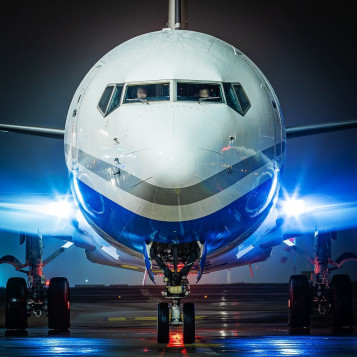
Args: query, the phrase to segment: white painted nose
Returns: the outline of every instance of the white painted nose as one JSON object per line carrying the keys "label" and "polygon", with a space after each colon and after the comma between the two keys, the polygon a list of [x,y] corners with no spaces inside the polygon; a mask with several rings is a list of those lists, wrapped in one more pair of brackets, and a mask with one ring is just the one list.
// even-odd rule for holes
{"label": "white painted nose", "polygon": [[165,140],[158,143],[152,148],[153,158],[155,168],[154,173],[154,180],[164,187],[183,187],[189,183],[193,178],[195,170],[195,159],[194,150],[183,142],[178,140],[176,140],[171,137],[169,140]]}

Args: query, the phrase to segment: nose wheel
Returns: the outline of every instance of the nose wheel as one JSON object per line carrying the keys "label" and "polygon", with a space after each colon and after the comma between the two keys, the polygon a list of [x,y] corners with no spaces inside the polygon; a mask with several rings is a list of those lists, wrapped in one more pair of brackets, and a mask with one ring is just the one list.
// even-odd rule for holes
{"label": "nose wheel", "polygon": [[193,303],[184,303],[183,306],[183,335],[184,343],[188,344],[196,342],[195,341],[195,308]]}
{"label": "nose wheel", "polygon": [[181,317],[177,318],[177,312],[175,309],[177,309],[177,305],[173,307],[171,315],[171,320],[170,322],[169,303],[159,303],[157,313],[157,339],[158,343],[169,343],[169,332],[170,324],[174,327],[178,327],[183,325],[183,342],[186,344],[190,344],[195,342],[195,308],[193,303],[183,303],[183,320],[182,322]]}
{"label": "nose wheel", "polygon": [[167,303],[160,303],[158,304],[157,317],[157,342],[160,343],[168,343],[169,341],[169,304]]}

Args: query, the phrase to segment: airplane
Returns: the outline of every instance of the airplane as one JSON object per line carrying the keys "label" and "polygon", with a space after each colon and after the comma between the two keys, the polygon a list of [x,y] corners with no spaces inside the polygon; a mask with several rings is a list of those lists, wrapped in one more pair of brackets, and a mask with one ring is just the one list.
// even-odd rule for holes
{"label": "airplane", "polygon": [[[300,236],[310,234],[314,237],[315,257],[307,257],[315,264],[310,280],[304,275],[292,275],[289,281],[289,326],[294,329],[308,329],[312,311],[322,314],[332,312],[334,328],[346,330],[352,329],[351,281],[347,275],[336,275],[331,279],[330,272],[357,257],[354,253],[345,253],[334,261],[331,257],[331,243],[337,231],[357,227],[357,203],[327,200],[318,204],[286,195],[281,199],[282,183],[281,174],[284,169],[287,141],[302,136],[356,128],[357,120],[318,124],[286,128],[278,98],[266,77],[250,59],[235,47],[212,36],[187,30],[187,2],[182,0],[169,0],[168,28],[136,37],[118,46],[105,55],[91,68],[78,87],[69,106],[65,129],[0,124],[0,131],[41,136],[64,141],[64,151],[72,195],[54,198],[27,196],[16,199],[10,195],[0,197],[0,230],[20,233],[20,243],[26,243],[26,262],[22,263],[13,256],[2,256],[0,263],[8,263],[26,274],[28,279],[10,278],[6,286],[5,325],[9,332],[26,331],[28,316],[47,314],[49,330],[66,332],[70,327],[69,282],[63,277],[52,278],[47,287],[43,267],[72,245],[84,249],[87,259],[93,262],[142,272],[154,282],[157,274],[164,275],[163,297],[167,302],[158,303],[157,342],[168,343],[170,327],[183,327],[184,343],[195,343],[195,309],[193,303],[184,303],[181,310],[181,300],[190,294],[189,275],[197,274],[197,283],[203,274],[264,261],[269,258],[274,247],[284,242],[303,254],[293,241]],[[42,258],[42,240],[45,236],[66,241],[62,248],[46,259]]]}

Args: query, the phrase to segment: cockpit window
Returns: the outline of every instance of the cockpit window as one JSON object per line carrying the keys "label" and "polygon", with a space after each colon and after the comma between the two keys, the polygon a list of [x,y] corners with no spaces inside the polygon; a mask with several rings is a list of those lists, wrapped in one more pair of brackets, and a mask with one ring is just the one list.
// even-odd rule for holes
{"label": "cockpit window", "polygon": [[119,107],[120,103],[121,94],[123,89],[124,84],[117,84],[115,85],[110,85],[106,87],[100,100],[98,104],[98,108],[104,117],[108,115],[112,112],[118,107]]}
{"label": "cockpit window", "polygon": [[115,89],[114,92],[113,96],[112,96],[110,104],[106,113],[106,115],[110,114],[113,111],[120,105],[120,101],[123,88],[124,85],[122,84],[118,84]]}
{"label": "cockpit window", "polygon": [[240,84],[233,84],[233,87],[234,89],[240,104],[242,112],[242,115],[245,115],[246,111],[247,112],[251,105],[249,100],[243,88]]}
{"label": "cockpit window", "polygon": [[223,86],[226,98],[227,104],[231,108],[239,113],[241,113],[241,109],[237,98],[235,94],[234,90],[231,83],[223,83]]}
{"label": "cockpit window", "polygon": [[114,87],[113,85],[106,87],[99,102],[98,107],[102,113],[104,115],[105,115],[107,107],[113,91]]}
{"label": "cockpit window", "polygon": [[147,103],[153,101],[169,101],[170,97],[170,87],[169,83],[157,83],[155,84],[142,84],[128,85],[126,91],[124,103],[133,103],[137,102]]}
{"label": "cockpit window", "polygon": [[223,86],[227,102],[227,105],[237,112],[243,116],[246,114],[249,109],[251,105],[249,100],[244,90],[240,84],[224,83],[223,82]]}
{"label": "cockpit window", "polygon": [[177,82],[177,101],[194,101],[203,102],[201,101],[210,102],[223,102],[220,86],[219,84],[203,83],[189,83]]}

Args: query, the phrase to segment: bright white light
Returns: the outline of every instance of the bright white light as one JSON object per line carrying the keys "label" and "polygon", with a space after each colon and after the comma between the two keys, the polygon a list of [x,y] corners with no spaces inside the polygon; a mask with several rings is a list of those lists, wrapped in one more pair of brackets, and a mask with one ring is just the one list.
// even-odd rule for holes
{"label": "bright white light", "polygon": [[50,215],[60,218],[66,218],[70,216],[73,212],[72,207],[72,205],[66,201],[55,201],[57,202],[52,202],[44,206],[44,212]]}
{"label": "bright white light", "polygon": [[283,213],[288,216],[292,216],[296,217],[300,215],[305,212],[305,208],[306,204],[304,200],[300,199],[298,199],[290,198],[283,202],[282,206],[283,210]]}

